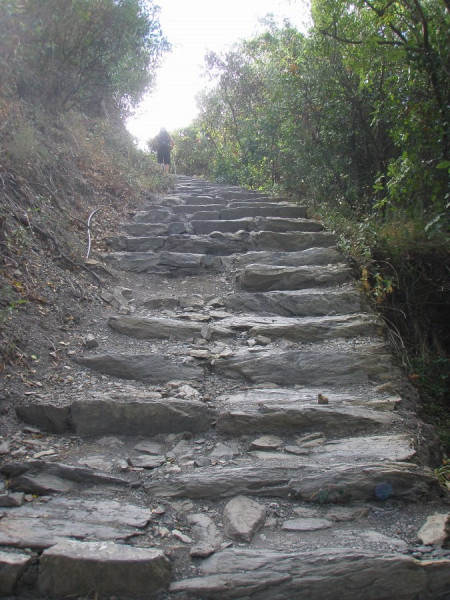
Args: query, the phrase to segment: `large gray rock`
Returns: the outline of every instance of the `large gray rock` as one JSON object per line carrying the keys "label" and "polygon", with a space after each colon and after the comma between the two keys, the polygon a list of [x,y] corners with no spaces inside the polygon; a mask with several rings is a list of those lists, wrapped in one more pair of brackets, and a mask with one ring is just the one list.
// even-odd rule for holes
{"label": "large gray rock", "polygon": [[24,505],[16,509],[8,509],[0,521],[0,544],[25,548],[41,549],[50,547],[62,539],[71,538],[90,540],[126,540],[135,536],[146,527],[151,519],[151,513],[149,509],[142,508],[129,503],[100,499],[90,500],[70,499],[59,497],[50,498],[46,503],[35,502]]}
{"label": "large gray rock", "polygon": [[277,354],[267,351],[252,353],[248,351],[241,351],[229,358],[219,358],[214,361],[213,370],[226,377],[237,379],[244,379],[256,384],[267,383],[274,383],[285,386],[299,384],[315,386],[319,385],[339,385],[365,383],[371,380],[388,380],[394,376],[391,355],[372,348],[362,346],[361,350],[355,351],[341,349],[337,352],[327,350],[321,351],[317,349],[281,352]]}
{"label": "large gray rock", "polygon": [[220,547],[223,540],[221,535],[214,522],[210,516],[203,513],[186,514],[187,521],[190,525],[192,534],[195,539],[200,542],[204,542],[216,550]]}
{"label": "large gray rock", "polygon": [[237,496],[228,502],[224,508],[223,519],[225,533],[228,537],[238,541],[250,542],[254,535],[263,526],[266,515],[266,510],[264,506],[252,499],[242,496]]}
{"label": "large gray rock", "polygon": [[94,594],[123,595],[132,598],[147,597],[165,589],[169,583],[171,567],[170,563],[161,550],[138,548],[112,542],[82,542],[67,540],[60,542],[51,548],[44,551],[40,561],[38,585],[41,594],[78,597]]}
{"label": "large gray rock", "polygon": [[331,286],[335,286],[349,281],[351,276],[351,269],[342,265],[336,266],[310,266],[291,267],[268,265],[249,265],[245,267],[240,277],[240,283],[243,288],[250,291],[296,290],[310,287]]}
{"label": "large gray rock", "polygon": [[285,600],[289,598],[307,598],[311,600],[335,600],[340,597],[349,600],[390,600],[394,598],[400,600],[434,600],[440,597],[444,598],[450,587],[450,561],[442,560],[420,562],[406,555],[381,554],[367,551],[355,551],[349,548],[329,548],[307,552],[281,553],[268,550],[256,550],[228,549],[209,558],[200,565],[201,576],[176,582],[169,587],[171,592],[183,592],[199,598],[216,599],[237,599],[250,597],[255,600]]}
{"label": "large gray rock", "polygon": [[83,366],[105,374],[124,379],[128,379],[142,381],[149,383],[163,383],[173,380],[183,380],[192,381],[203,377],[203,369],[197,365],[188,363],[177,362],[160,354],[152,353],[146,354],[113,354],[85,356],[74,358],[74,361]]}
{"label": "large gray rock", "polygon": [[20,578],[33,559],[30,555],[17,552],[5,551],[0,551],[0,596],[5,596],[14,593]]}
{"label": "large gray rock", "polygon": [[450,547],[450,513],[435,513],[435,514],[428,516],[425,523],[418,532],[418,536],[425,545],[439,545],[445,548]]}

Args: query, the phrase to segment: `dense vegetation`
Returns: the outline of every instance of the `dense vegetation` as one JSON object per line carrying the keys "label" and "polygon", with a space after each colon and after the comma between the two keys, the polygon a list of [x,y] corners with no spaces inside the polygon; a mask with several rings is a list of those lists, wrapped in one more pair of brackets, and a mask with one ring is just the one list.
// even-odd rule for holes
{"label": "dense vegetation", "polygon": [[167,188],[168,182],[146,153],[139,151],[125,127],[125,118],[152,85],[159,60],[168,47],[159,25],[157,7],[150,0],[2,0],[0,7],[0,356],[0,372],[12,364],[26,365],[33,361],[26,349],[30,344],[28,328],[45,314],[59,314],[64,327],[65,312],[70,313],[67,303],[86,299],[90,284],[100,285],[100,275],[106,276],[99,262],[86,263],[86,226],[89,215],[97,209],[93,250],[101,249],[101,241],[134,206],[156,188]]}
{"label": "dense vegetation", "polygon": [[340,234],[342,248],[356,259],[364,287],[382,309],[399,355],[414,382],[420,387],[430,416],[443,424],[450,448],[449,395],[449,320],[450,280],[447,263],[449,244],[449,98],[450,16],[447,0],[312,0],[313,28],[306,36],[287,24],[282,29],[272,24],[264,34],[241,43],[222,55],[210,53],[205,62],[211,85],[200,98],[200,116],[190,127],[177,132],[177,165],[184,173],[194,173],[241,185],[280,192],[309,203],[311,215],[318,215]]}

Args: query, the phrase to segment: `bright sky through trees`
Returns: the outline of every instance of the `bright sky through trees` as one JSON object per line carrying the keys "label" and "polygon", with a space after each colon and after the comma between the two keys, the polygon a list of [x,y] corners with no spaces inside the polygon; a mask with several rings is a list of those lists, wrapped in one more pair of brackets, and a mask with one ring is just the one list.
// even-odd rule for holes
{"label": "bright sky through trees", "polygon": [[160,20],[164,34],[172,45],[172,52],[167,55],[157,77],[157,88],[142,104],[134,116],[128,123],[128,130],[139,139],[140,145],[144,146],[146,141],[156,135],[161,127],[171,130],[188,125],[193,119],[197,112],[195,96],[207,83],[202,79],[203,59],[207,50],[221,51],[240,39],[250,37],[263,29],[260,20],[271,13],[281,24],[285,18],[300,29],[309,18],[308,0],[156,0],[161,9]]}

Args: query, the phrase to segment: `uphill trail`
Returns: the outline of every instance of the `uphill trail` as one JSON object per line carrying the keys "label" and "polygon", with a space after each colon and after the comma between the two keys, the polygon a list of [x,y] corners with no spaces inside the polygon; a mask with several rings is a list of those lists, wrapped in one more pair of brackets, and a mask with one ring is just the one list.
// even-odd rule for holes
{"label": "uphill trail", "polygon": [[358,289],[352,268],[336,248],[336,236],[308,217],[303,206],[247,190],[176,175],[173,193],[158,198],[122,225],[103,260],[122,274],[121,283],[103,294],[105,308],[93,322],[83,350],[73,356],[74,385],[69,391],[31,396],[15,409],[32,445],[48,435],[59,450],[41,450],[21,459],[4,458],[0,468],[6,490],[0,495],[0,594],[12,598],[154,598],[158,600],[235,599],[269,600],[307,598],[311,600],[419,600],[450,599],[449,499],[444,496],[433,472],[438,451],[433,432],[416,417],[416,397],[394,359],[381,322]]}

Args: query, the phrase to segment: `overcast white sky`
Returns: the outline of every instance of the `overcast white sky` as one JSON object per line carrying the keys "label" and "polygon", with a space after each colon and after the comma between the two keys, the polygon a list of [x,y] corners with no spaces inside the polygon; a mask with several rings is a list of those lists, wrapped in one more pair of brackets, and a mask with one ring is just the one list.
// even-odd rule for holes
{"label": "overcast white sky", "polygon": [[146,141],[154,137],[162,127],[171,130],[188,125],[195,118],[197,111],[195,96],[206,85],[201,76],[203,68],[203,59],[207,50],[221,51],[240,39],[248,38],[262,30],[258,20],[271,13],[282,22],[283,18],[288,18],[292,24],[302,29],[309,18],[309,0],[155,0],[161,9],[160,20],[164,34],[172,45],[172,52],[168,54],[158,73],[156,90],[146,98],[134,116],[127,124],[128,129],[139,141],[143,148]]}

